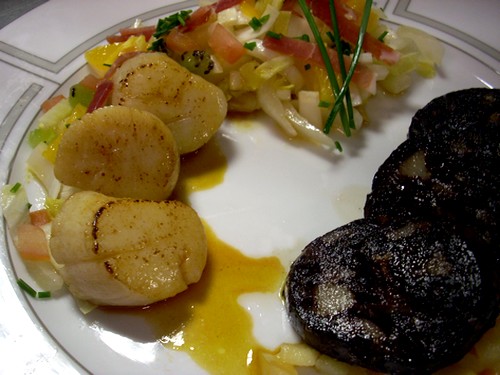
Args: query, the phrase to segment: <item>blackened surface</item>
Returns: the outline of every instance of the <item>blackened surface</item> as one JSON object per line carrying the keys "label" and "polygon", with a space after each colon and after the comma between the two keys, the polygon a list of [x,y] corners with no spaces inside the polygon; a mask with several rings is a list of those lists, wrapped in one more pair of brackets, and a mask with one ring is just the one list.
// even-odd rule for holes
{"label": "blackened surface", "polygon": [[[293,326],[306,342],[326,354],[344,361],[384,372],[418,374],[427,373],[457,361],[468,352],[479,337],[494,324],[498,311],[491,280],[491,268],[484,267],[477,251],[448,224],[415,220],[379,227],[365,219],[360,219],[319,237],[307,246],[292,266],[286,283],[286,299]],[[318,307],[319,285],[347,290],[352,294],[352,301],[339,310],[326,311]]]}

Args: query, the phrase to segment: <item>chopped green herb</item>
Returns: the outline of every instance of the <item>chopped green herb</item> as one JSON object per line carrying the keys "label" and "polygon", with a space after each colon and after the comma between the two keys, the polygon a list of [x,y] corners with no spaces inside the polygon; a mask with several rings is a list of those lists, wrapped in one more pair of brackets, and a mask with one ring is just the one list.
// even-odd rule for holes
{"label": "chopped green herb", "polygon": [[260,18],[252,17],[252,18],[248,24],[252,29],[257,31],[258,30],[269,20],[270,16],[271,15],[267,14]]}
{"label": "chopped green herb", "polygon": [[102,65],[106,67],[110,67],[113,65],[108,63],[103,63]]}
{"label": "chopped green herb", "polygon": [[281,39],[281,34],[276,33],[272,31],[269,31],[265,34],[270,37],[278,40]]}
{"label": "chopped green herb", "polygon": [[155,33],[153,35],[157,40],[154,41],[149,49],[155,51],[162,51],[164,47],[163,44],[163,40],[159,39],[163,36],[166,35],[173,29],[178,26],[184,26],[187,20],[192,12],[191,10],[183,10],[181,11],[166,17],[158,20]]}
{"label": "chopped green herb", "polygon": [[14,184],[10,190],[11,193],[16,193],[21,187],[22,186],[21,183],[17,182],[18,183]]}
{"label": "chopped green herb", "polygon": [[322,101],[324,100],[320,101],[318,106],[322,108],[327,108],[329,107],[331,103],[327,101]]}
{"label": "chopped green herb", "polygon": [[305,34],[302,35],[298,37],[297,38],[297,39],[302,40],[308,42],[310,42],[310,38],[309,35]]}
{"label": "chopped green herb", "polygon": [[20,287],[23,290],[27,293],[32,297],[34,298],[38,298],[43,299],[52,297],[51,296],[51,292],[49,291],[42,291],[38,292],[29,285],[23,279],[19,278],[17,281],[17,283]]}
{"label": "chopped green herb", "polygon": [[34,298],[36,298],[37,294],[37,293],[31,286],[26,283],[23,279],[19,278],[17,281],[17,283],[20,287],[23,290],[27,293]]}
{"label": "chopped green herb", "polygon": [[335,141],[335,145],[336,147],[339,152],[343,152],[343,149],[341,143],[339,141]]}
{"label": "chopped green herb", "polygon": [[48,298],[52,297],[51,296],[51,292],[49,291],[41,291],[37,293],[37,298],[43,299]]}
{"label": "chopped green herb", "polygon": [[256,48],[257,44],[256,42],[247,42],[244,44],[244,48],[248,49],[248,50],[252,51]]}
{"label": "chopped green herb", "polygon": [[379,37],[377,39],[382,42],[383,42],[388,33],[387,29],[386,31],[385,31],[379,35]]}

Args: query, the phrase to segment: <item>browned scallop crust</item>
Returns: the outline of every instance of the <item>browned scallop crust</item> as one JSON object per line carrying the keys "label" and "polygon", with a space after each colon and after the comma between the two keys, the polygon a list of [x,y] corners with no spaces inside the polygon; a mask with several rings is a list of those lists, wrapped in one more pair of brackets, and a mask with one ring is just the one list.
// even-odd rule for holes
{"label": "browned scallop crust", "polygon": [[480,253],[451,226],[443,223],[415,220],[380,227],[365,219],[360,219],[327,233],[310,243],[291,267],[285,290],[287,305],[293,326],[305,341],[323,353],[347,362],[380,371],[393,373],[424,374],[455,362],[468,352],[479,337],[488,329],[494,325],[498,310],[491,280],[491,268],[486,267]]}

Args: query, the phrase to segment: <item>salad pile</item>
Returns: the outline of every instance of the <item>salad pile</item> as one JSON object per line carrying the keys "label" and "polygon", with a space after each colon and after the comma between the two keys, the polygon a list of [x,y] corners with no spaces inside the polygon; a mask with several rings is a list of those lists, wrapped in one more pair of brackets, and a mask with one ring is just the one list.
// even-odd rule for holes
{"label": "salad pile", "polygon": [[107,38],[108,44],[96,47],[85,54],[87,61],[98,79],[105,79],[113,74],[114,70],[133,54],[152,50],[164,52],[188,69],[220,87],[227,97],[230,112],[252,112],[261,109],[278,124],[286,137],[300,136],[327,147],[341,147],[336,137],[348,136],[370,119],[362,108],[364,103],[381,90],[394,94],[403,93],[411,84],[415,73],[425,77],[433,77],[443,56],[443,47],[437,40],[422,31],[405,26],[393,30],[383,23],[384,15],[380,9],[372,7],[371,1],[357,0],[220,0],[215,3],[203,5],[194,11],[182,11],[159,20],[156,26],[142,26],[140,22]]}

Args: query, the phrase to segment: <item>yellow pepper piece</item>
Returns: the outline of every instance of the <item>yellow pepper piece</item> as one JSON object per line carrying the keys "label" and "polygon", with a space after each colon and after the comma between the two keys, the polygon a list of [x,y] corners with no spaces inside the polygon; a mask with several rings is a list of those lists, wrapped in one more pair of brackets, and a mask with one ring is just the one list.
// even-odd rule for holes
{"label": "yellow pepper piece", "polygon": [[58,148],[61,141],[63,135],[68,125],[80,118],[86,113],[87,109],[86,107],[78,103],[74,108],[70,116],[62,120],[58,127],[58,136],[48,145],[47,149],[43,151],[42,156],[52,163],[55,163]]}
{"label": "yellow pepper piece", "polygon": [[254,17],[258,17],[259,15],[255,7],[255,0],[243,0],[240,4],[240,8],[243,14],[250,18]]}
{"label": "yellow pepper piece", "polygon": [[140,35],[141,36],[130,36],[125,42],[109,44],[96,47],[84,53],[84,55],[87,62],[99,77],[103,77],[109,68],[120,55],[127,52],[143,51],[147,51],[149,45],[144,36]]}

